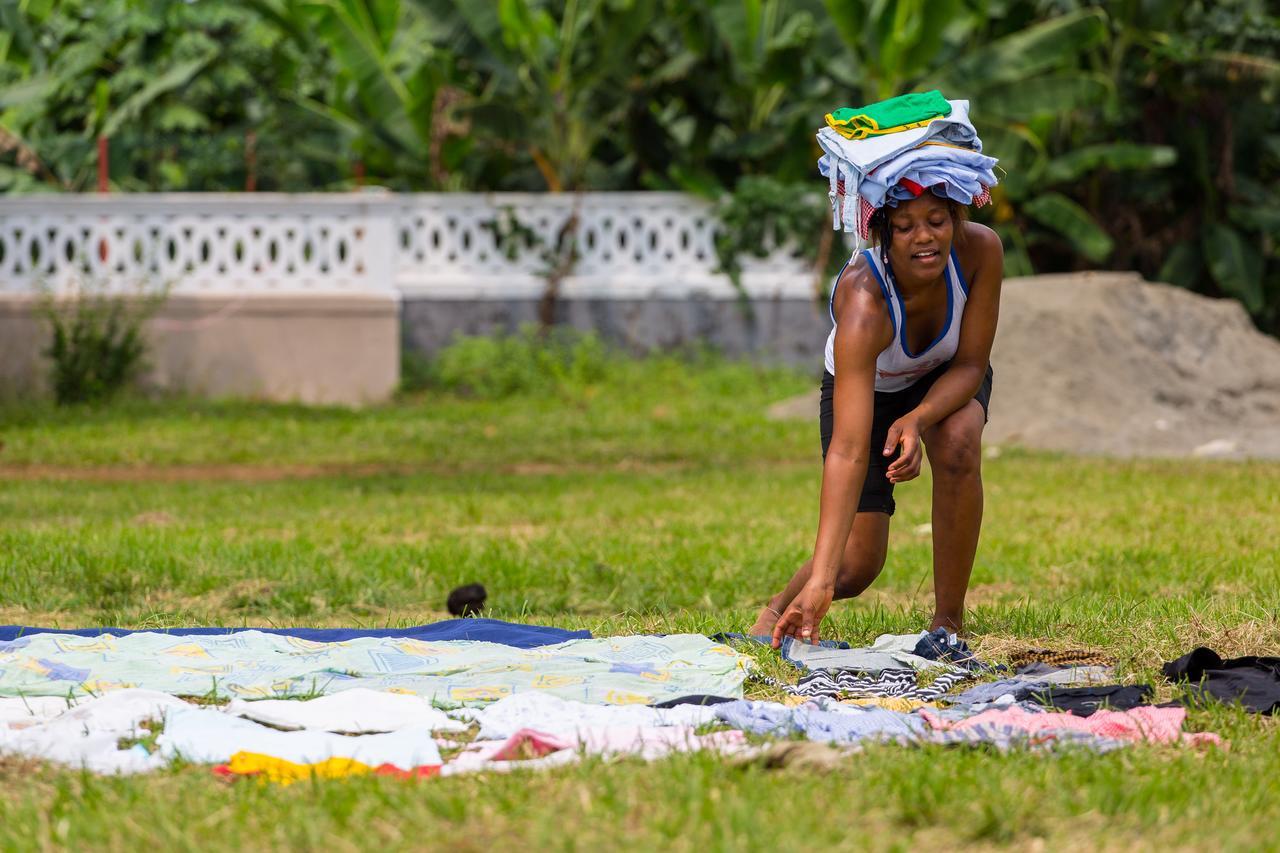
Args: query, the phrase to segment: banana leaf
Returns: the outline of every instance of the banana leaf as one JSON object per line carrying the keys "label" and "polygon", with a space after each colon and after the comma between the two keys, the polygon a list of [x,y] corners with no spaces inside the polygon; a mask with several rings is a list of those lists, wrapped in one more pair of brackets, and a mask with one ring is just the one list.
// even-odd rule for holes
{"label": "banana leaf", "polygon": [[1260,252],[1236,229],[1222,223],[1216,222],[1206,226],[1202,238],[1202,250],[1212,277],[1225,293],[1240,300],[1250,313],[1258,313],[1264,308],[1263,275],[1263,259]]}
{"label": "banana leaf", "polygon": [[1099,226],[1088,212],[1075,202],[1063,195],[1051,192],[1034,197],[1024,202],[1022,209],[1027,215],[1066,238],[1074,248],[1091,261],[1100,262],[1109,257],[1114,244],[1109,235]]}

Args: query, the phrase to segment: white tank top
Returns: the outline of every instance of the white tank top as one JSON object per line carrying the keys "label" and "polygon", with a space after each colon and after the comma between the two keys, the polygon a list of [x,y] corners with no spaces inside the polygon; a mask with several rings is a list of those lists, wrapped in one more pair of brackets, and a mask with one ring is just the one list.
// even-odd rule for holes
{"label": "white tank top", "polygon": [[[903,390],[954,356],[958,346],[963,311],[967,300],[968,290],[953,247],[944,271],[944,279],[947,289],[947,315],[942,329],[937,338],[920,352],[913,354],[908,351],[905,318],[905,307],[891,271],[882,263],[877,250],[861,250],[880,286],[893,328],[893,341],[877,356],[875,392],[890,392]],[[838,275],[832,289],[829,308],[833,326],[825,347],[825,368],[831,375],[835,373],[834,356],[835,330],[834,300]],[[856,259],[857,253],[845,264],[845,268]]]}

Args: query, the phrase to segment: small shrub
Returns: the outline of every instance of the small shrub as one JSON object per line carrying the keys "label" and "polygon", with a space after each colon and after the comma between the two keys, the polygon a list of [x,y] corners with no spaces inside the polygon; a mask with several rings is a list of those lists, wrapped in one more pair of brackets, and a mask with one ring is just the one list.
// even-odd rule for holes
{"label": "small shrub", "polygon": [[164,296],[147,295],[109,294],[101,291],[83,290],[70,297],[60,298],[47,294],[42,301],[42,312],[51,324],[52,339],[44,354],[51,359],[51,382],[56,402],[60,405],[100,402],[111,398],[135,380],[144,366],[148,346],[142,331],[143,323],[159,308]]}
{"label": "small shrub", "polygon": [[435,364],[426,356],[413,350],[403,349],[401,353],[401,376],[398,390],[400,394],[409,394],[422,391],[435,384]]}
{"label": "small shrub", "polygon": [[614,358],[597,334],[558,329],[542,336],[532,327],[526,327],[514,335],[493,337],[477,336],[459,336],[438,354],[434,367],[434,379],[441,387],[478,398],[495,399],[523,393],[575,392],[607,378]]}

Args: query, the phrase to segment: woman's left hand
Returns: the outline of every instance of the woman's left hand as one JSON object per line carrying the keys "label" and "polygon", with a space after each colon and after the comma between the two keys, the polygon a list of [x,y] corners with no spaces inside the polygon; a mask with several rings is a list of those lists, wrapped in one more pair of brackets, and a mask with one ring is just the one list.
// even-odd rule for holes
{"label": "woman's left hand", "polygon": [[901,452],[898,458],[891,463],[885,474],[891,483],[900,483],[916,478],[920,472],[922,453],[919,425],[917,420],[909,414],[896,420],[888,430],[884,454],[889,457],[900,443]]}

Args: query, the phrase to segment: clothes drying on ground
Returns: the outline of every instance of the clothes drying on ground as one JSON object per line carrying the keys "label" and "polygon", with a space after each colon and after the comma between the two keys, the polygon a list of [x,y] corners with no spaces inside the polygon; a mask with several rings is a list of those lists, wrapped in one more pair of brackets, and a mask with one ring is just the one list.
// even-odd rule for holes
{"label": "clothes drying on ground", "polygon": [[1084,686],[1104,682],[1113,676],[1112,668],[1095,666],[1058,668],[1045,664],[1034,664],[1019,670],[1016,675],[993,682],[978,684],[951,698],[951,702],[968,704],[994,702],[1005,696],[1009,696],[1015,701],[1025,700],[1034,693],[1054,687],[1071,687]]}
{"label": "clothes drying on ground", "polygon": [[858,670],[842,669],[822,669],[801,676],[796,685],[779,684],[781,688],[795,695],[810,697],[850,698],[871,697],[897,697],[927,701],[933,701],[945,695],[957,685],[973,677],[965,670],[941,673],[926,686],[918,686],[917,675],[913,670],[887,669],[873,676],[862,675]]}
{"label": "clothes drying on ground", "polygon": [[210,708],[185,706],[167,711],[163,731],[156,739],[157,753],[166,760],[182,759],[195,763],[225,763],[238,752],[250,752],[270,756],[297,764],[311,764],[334,758],[352,759],[373,767],[388,763],[403,769],[442,764],[440,753],[429,726],[404,728],[392,733],[348,736],[316,731],[281,731]]}
{"label": "clothes drying on ground", "polygon": [[1015,701],[1007,694],[996,701],[988,702],[953,704],[945,706],[931,706],[931,711],[935,717],[952,722],[957,722],[971,717],[984,711],[993,709],[1006,710],[1013,708],[1018,708],[1025,712],[1036,714],[1050,712],[1045,707],[1037,703],[1025,700]]}
{"label": "clothes drying on ground", "polygon": [[1113,685],[1085,687],[1053,687],[1033,692],[1030,697],[1034,701],[1051,708],[1072,713],[1077,716],[1087,717],[1102,709],[1127,710],[1151,704],[1152,690],[1150,685]]}
{"label": "clothes drying on ground", "polygon": [[1091,752],[1104,753],[1128,746],[1130,742],[1113,738],[1103,737],[1090,732],[1067,729],[1045,729],[1033,732],[1016,726],[988,722],[961,729],[931,730],[921,737],[921,743],[940,746],[973,746],[992,747],[1002,752],[1013,750],[1023,750],[1033,752],[1052,752],[1074,749],[1085,749]]}
{"label": "clothes drying on ground", "polygon": [[934,703],[921,700],[897,696],[878,697],[874,696],[866,696],[855,699],[839,700],[844,704],[862,707],[874,706],[890,710],[910,713],[923,707],[936,707]]}
{"label": "clothes drying on ground", "polygon": [[71,629],[10,625],[0,626],[0,643],[36,634],[56,633],[84,637],[95,637],[105,634],[119,637],[137,633],[162,634],[174,637],[223,636],[247,632],[293,637],[314,642],[332,643],[361,638],[389,638],[412,639],[427,642],[465,640],[495,643],[522,648],[531,648],[563,642],[573,639],[590,639],[592,634],[584,629],[575,631],[551,627],[520,624],[485,618],[466,618],[402,628],[292,628],[206,627],[130,630],[115,628],[95,628]]}
{"label": "clothes drying on ground", "polygon": [[949,720],[926,709],[917,712],[934,729],[942,731],[960,731],[988,726],[1008,727],[1028,733],[1062,730],[1080,731],[1120,741],[1147,741],[1161,743],[1185,742],[1195,744],[1221,744],[1221,739],[1217,735],[1209,733],[1190,734],[1181,730],[1187,712],[1183,708],[1144,706],[1125,711],[1100,710],[1086,718],[1068,713],[1047,712],[1038,714],[1028,713],[1019,708],[988,710],[959,721]]}
{"label": "clothes drying on ground", "polygon": [[[711,635],[710,639],[727,644],[731,644],[735,641],[742,641],[771,647],[773,638],[769,635],[748,635],[740,633],[730,633],[723,632]],[[782,637],[779,650],[782,659],[801,669],[806,668],[795,659],[793,649],[813,649],[815,644],[799,643],[794,637]],[[815,646],[822,649],[847,649],[851,648],[850,644],[842,641],[822,640]]]}
{"label": "clothes drying on ground", "polygon": [[726,754],[738,752],[747,746],[742,731],[721,731],[698,736],[692,726],[675,726],[671,727],[615,726],[616,727],[578,729],[571,735],[558,735],[531,729],[522,729],[501,740],[478,741],[468,746],[443,767],[442,775],[454,775],[481,771],[488,772],[541,769],[575,763],[584,755],[607,757],[632,756],[652,761],[674,753],[709,749]]}
{"label": "clothes drying on ground", "polygon": [[790,649],[791,660],[803,668],[811,670],[830,669],[849,669],[874,674],[890,669],[943,669],[957,672],[960,668],[938,660],[925,658],[914,654],[914,650],[926,633],[897,635],[888,634],[880,635],[871,646],[851,649],[826,649],[802,643],[794,643]]}
{"label": "clothes drying on ground", "polygon": [[942,627],[921,636],[912,650],[913,654],[924,659],[944,662],[976,672],[986,671],[992,669],[990,665],[978,659],[975,653],[970,650],[966,641]]}
{"label": "clothes drying on ground", "polygon": [[1108,655],[1097,650],[1076,649],[1054,650],[1039,648],[1023,648],[1009,654],[1010,665],[1018,669],[1036,663],[1040,663],[1060,667],[1101,666],[1110,666],[1114,660]]}
{"label": "clothes drying on ground", "polygon": [[923,707],[938,707],[935,702],[892,696],[885,697],[873,696],[864,696],[854,699],[837,699],[833,700],[829,697],[811,697],[791,694],[783,698],[783,704],[792,707],[800,706],[807,702],[820,701],[837,701],[843,704],[858,707],[878,707],[900,712],[909,713]]}
{"label": "clothes drying on ground", "polygon": [[813,703],[792,707],[773,702],[743,701],[716,706],[717,716],[729,726],[758,734],[780,737],[802,734],[812,740],[839,743],[853,743],[865,738],[884,739],[909,739],[924,731],[924,722],[920,717],[881,708],[844,706],[834,703],[825,706]]}
{"label": "clothes drying on ground", "polygon": [[437,732],[467,731],[467,724],[452,719],[425,699],[417,696],[357,688],[308,700],[232,700],[224,711],[228,713],[285,730],[314,730],[353,734],[388,732],[414,726],[426,726]]}
{"label": "clothes drying on ground", "polygon": [[74,698],[63,696],[16,696],[14,697],[0,697],[0,730],[7,728],[22,728],[57,717],[77,704]]}
{"label": "clothes drying on ground", "polygon": [[150,690],[121,690],[96,698],[90,698],[56,716],[18,727],[0,727],[0,755],[16,755],[64,764],[101,773],[137,773],[158,769],[164,762],[137,742],[121,748],[122,739],[139,741],[152,733],[143,724],[150,721],[160,722],[168,711],[189,707],[177,698]]}
{"label": "clothes drying on ground", "polygon": [[467,709],[460,715],[480,725],[478,737],[485,740],[506,738],[523,729],[532,729],[549,734],[571,735],[578,730],[626,727],[652,728],[674,726],[697,726],[716,721],[714,706],[686,704],[667,709],[637,705],[607,706],[586,704],[536,692],[526,692],[507,697],[480,709]]}
{"label": "clothes drying on ground", "polygon": [[319,762],[303,764],[288,761],[272,756],[249,752],[238,752],[225,764],[216,765],[212,772],[225,777],[256,777],[262,780],[282,785],[315,779],[335,779],[369,775],[388,776],[404,779],[428,778],[440,775],[441,765],[430,765],[406,769],[390,764],[385,764],[375,767],[347,758],[332,758]]}
{"label": "clothes drying on ground", "polygon": [[178,695],[203,695],[213,692],[239,698],[279,698],[290,695],[329,694],[359,687],[418,695],[446,707],[483,704],[523,691],[536,690],[569,699],[602,704],[649,704],[694,693],[740,696],[750,658],[698,635],[638,636],[575,640],[529,649],[476,641],[426,641],[398,638],[358,638],[332,644],[253,631],[221,636],[176,637],[154,633],[85,637],[41,633],[0,644],[0,695],[62,695],[101,692],[131,685]]}
{"label": "clothes drying on ground", "polygon": [[1185,655],[1164,665],[1163,674],[1172,681],[1186,681],[1190,683],[1192,696],[1209,697],[1228,704],[1239,703],[1246,711],[1267,715],[1280,714],[1280,657],[1248,656],[1225,660],[1210,648],[1200,647]]}
{"label": "clothes drying on ground", "polygon": [[708,706],[730,702],[737,699],[730,697],[702,694],[695,694],[684,696],[662,702],[655,703],[650,707],[659,708],[674,708],[681,705],[697,705]]}

